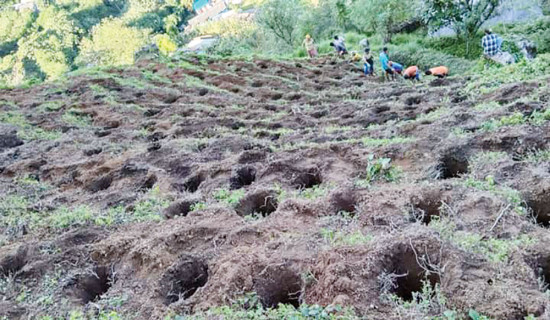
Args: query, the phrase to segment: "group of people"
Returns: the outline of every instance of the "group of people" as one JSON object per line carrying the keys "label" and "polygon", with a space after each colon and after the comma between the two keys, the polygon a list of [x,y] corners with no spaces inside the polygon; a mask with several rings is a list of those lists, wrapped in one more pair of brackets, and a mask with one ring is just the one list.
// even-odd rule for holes
{"label": "group of people", "polygon": [[[420,81],[420,70],[418,66],[411,66],[404,68],[402,64],[389,60],[388,48],[384,46],[379,58],[384,75],[386,80],[395,80],[397,75],[403,76],[404,79],[408,79],[414,81]],[[359,46],[363,49],[363,53],[362,57],[358,52],[351,52],[350,63],[363,62],[363,72],[365,76],[375,76],[374,58],[371,52],[369,41],[365,38],[359,42]],[[344,38],[336,36],[329,46],[334,47],[335,53],[339,56],[343,56],[349,54],[345,44]],[[303,42],[309,58],[315,58],[318,54],[317,49],[313,38],[308,34]],[[430,75],[442,78],[449,75],[449,69],[444,66],[439,66],[425,71],[425,75]]]}
{"label": "group of people", "polygon": [[[381,66],[385,76],[386,80],[395,80],[396,75],[403,76],[404,79],[415,81],[420,81],[420,70],[418,66],[409,66],[408,68],[404,69],[403,65],[396,62],[390,60],[388,53],[388,48],[385,46],[380,54],[380,60]],[[445,66],[439,66],[437,67],[431,68],[425,71],[425,75],[430,76],[434,76],[439,78],[443,78],[449,75],[449,68]],[[371,57],[370,52],[364,54]]]}
{"label": "group of people", "polygon": [[[386,80],[395,80],[397,74],[406,79],[419,81],[421,76],[420,70],[418,66],[411,66],[404,68],[402,64],[396,62],[389,59],[388,48],[384,47],[379,57],[382,70]],[[502,38],[495,34],[490,29],[486,29],[485,35],[482,39],[482,45],[485,58],[501,64],[507,64],[515,62],[514,58],[510,53],[502,51]],[[370,45],[368,39],[364,39],[359,42],[359,46],[364,51],[362,56],[357,52],[352,52],[350,62],[355,63],[363,61],[363,71],[366,76],[375,76],[374,59],[370,49]],[[330,45],[338,56],[344,56],[348,54],[344,38],[336,35]],[[303,43],[310,59],[318,56],[317,48],[313,38],[308,33]],[[442,78],[449,75],[449,68],[444,66],[439,66],[425,71],[424,75],[430,75]]]}

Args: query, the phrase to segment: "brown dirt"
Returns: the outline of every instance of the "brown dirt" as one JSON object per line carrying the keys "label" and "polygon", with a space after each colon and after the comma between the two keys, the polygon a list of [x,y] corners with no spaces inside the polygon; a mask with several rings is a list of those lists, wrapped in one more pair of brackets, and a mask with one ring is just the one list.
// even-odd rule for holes
{"label": "brown dirt", "polygon": [[[36,318],[47,313],[66,318],[71,310],[87,310],[124,296],[124,303],[116,310],[129,318],[161,319],[170,312],[194,312],[229,303],[247,292],[256,292],[263,306],[271,307],[280,303],[337,304],[349,306],[368,319],[397,319],[396,307],[381,297],[380,275],[399,274],[390,292],[409,301],[425,279],[433,286],[438,283],[451,308],[466,316],[470,308],[496,319],[521,319],[530,314],[542,317],[550,315],[548,296],[540,290],[538,278],[548,282],[550,275],[549,227],[550,223],[549,162],[533,163],[522,160],[529,152],[550,148],[550,125],[505,127],[489,133],[479,129],[492,116],[471,109],[481,99],[506,105],[505,113],[540,111],[541,104],[516,101],[528,94],[548,95],[548,88],[534,83],[516,83],[478,98],[463,90],[466,79],[451,78],[412,85],[403,82],[387,85],[376,79],[366,79],[346,63],[321,59],[313,62],[215,61],[207,65],[191,59],[195,67],[187,69],[145,61],[131,68],[73,78],[65,85],[56,83],[0,91],[0,112],[18,112],[34,128],[60,131],[59,140],[24,141],[16,135],[27,129],[8,124],[0,124],[0,197],[20,195],[30,199],[21,212],[43,219],[61,207],[89,206],[102,213],[119,206],[128,219],[141,210],[139,200],[150,192],[159,192],[171,205],[151,213],[161,221],[118,222],[97,228],[91,220],[58,230],[54,226],[36,227],[30,222],[1,226],[0,276],[17,281],[13,289],[1,291],[0,316],[16,319]],[[454,232],[467,232],[507,242],[524,235],[534,240],[531,245],[508,251],[505,262],[495,262],[450,240],[432,223],[446,217],[455,227]],[[375,181],[368,187],[355,184],[365,173],[369,154],[389,158],[404,171],[399,182]],[[481,181],[488,175],[494,176],[496,187],[515,188],[522,196],[521,205],[538,218],[508,212],[492,227],[510,200],[496,191],[469,186],[464,182],[472,174]],[[331,243],[322,236],[326,229],[341,231],[352,230],[372,238],[361,244]],[[510,157],[472,172],[472,158],[480,152],[501,151]],[[88,127],[64,122],[62,115],[70,109],[91,119]],[[214,200],[219,189],[245,194],[234,203]],[[419,255],[444,268],[440,273],[429,272],[418,263]],[[444,106],[451,110],[438,119],[414,120]],[[32,297],[51,296],[50,305],[19,298],[23,289]],[[49,188],[24,187],[20,181],[25,177],[38,181]],[[46,102],[60,103],[60,109],[45,112],[40,106]],[[57,283],[46,291],[44,284],[55,276]],[[412,138],[409,142],[388,143],[397,137]],[[452,132],[458,127],[468,134],[459,137]],[[150,81],[145,77],[145,69],[158,77]],[[192,211],[199,203],[207,203],[206,209]]]}

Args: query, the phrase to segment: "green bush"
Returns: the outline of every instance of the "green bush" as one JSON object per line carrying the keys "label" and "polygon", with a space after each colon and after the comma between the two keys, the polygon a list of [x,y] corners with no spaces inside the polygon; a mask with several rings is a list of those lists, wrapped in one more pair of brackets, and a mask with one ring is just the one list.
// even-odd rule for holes
{"label": "green bush", "polygon": [[156,38],[157,47],[158,47],[160,52],[165,55],[169,55],[175,51],[177,50],[177,44],[173,41],[171,40],[169,36],[164,34],[165,35],[158,35]]}
{"label": "green bush", "polygon": [[481,39],[482,37],[479,33],[471,42],[469,50],[467,50],[467,45],[463,37],[438,37],[428,38],[421,42],[425,46],[431,49],[437,50],[450,55],[470,59],[476,59],[483,54],[483,50],[481,46]]}
{"label": "green bush", "polygon": [[149,35],[149,31],[127,26],[121,19],[106,19],[93,28],[91,38],[86,38],[82,40],[81,47],[81,52],[77,62],[81,65],[91,64],[94,65],[129,65],[134,63],[134,56],[137,51],[147,43]]}
{"label": "green bush", "polygon": [[223,37],[241,38],[243,39],[249,37],[257,30],[257,26],[254,22],[237,18],[227,18],[227,19],[208,22],[203,25],[196,27],[195,32],[199,35],[211,35]]}
{"label": "green bush", "polygon": [[466,86],[465,91],[472,93],[483,93],[492,91],[504,84],[508,83],[533,80],[550,74],[550,54],[542,54],[532,61],[522,60],[517,63],[505,66],[494,64],[487,64],[487,59],[480,59],[477,64],[472,70],[476,75]]}
{"label": "green bush", "polygon": [[536,43],[538,53],[550,53],[550,17],[542,17],[530,23],[502,24],[494,27],[493,30],[503,36],[505,40],[517,40],[523,38],[530,40]]}
{"label": "green bush", "polygon": [[387,0],[383,1],[377,0],[356,0],[351,7],[350,18],[358,30],[365,32],[375,32],[382,35],[385,43],[392,41],[392,38],[400,24],[413,18],[415,12],[415,8],[418,7],[418,2],[414,0]]}
{"label": "green bush", "polygon": [[452,75],[466,74],[475,64],[475,62],[437,51],[433,49],[425,48],[417,43],[412,42],[402,46],[388,46],[390,51],[390,59],[406,66],[416,65],[422,70],[442,65],[449,67],[451,76]]}

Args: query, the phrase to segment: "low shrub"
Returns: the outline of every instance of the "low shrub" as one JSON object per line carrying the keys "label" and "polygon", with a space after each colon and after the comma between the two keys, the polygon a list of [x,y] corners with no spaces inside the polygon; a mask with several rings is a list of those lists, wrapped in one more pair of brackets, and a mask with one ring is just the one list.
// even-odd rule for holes
{"label": "low shrub", "polygon": [[401,46],[397,46],[389,45],[390,54],[390,59],[406,66],[416,65],[422,70],[442,65],[449,67],[451,75],[461,75],[467,73],[475,64],[475,62],[432,49],[423,47],[420,43],[412,42]]}

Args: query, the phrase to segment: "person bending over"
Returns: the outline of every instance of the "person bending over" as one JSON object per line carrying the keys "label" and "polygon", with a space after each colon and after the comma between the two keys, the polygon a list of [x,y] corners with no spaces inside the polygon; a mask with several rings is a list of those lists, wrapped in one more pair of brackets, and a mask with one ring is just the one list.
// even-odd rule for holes
{"label": "person bending over", "polygon": [[447,67],[443,66],[439,66],[439,67],[432,68],[426,71],[425,74],[425,75],[429,76],[430,75],[440,78],[444,78],[448,76],[449,74],[449,70]]}
{"label": "person bending over", "polygon": [[418,67],[416,66],[409,66],[403,73],[403,75],[404,79],[414,81],[420,81],[420,71]]}
{"label": "person bending over", "polygon": [[365,76],[370,76],[368,75],[374,76],[374,63],[373,56],[369,49],[368,48],[364,50],[363,61],[364,65],[363,68]]}
{"label": "person bending over", "polygon": [[400,64],[392,61],[389,61],[388,63],[390,67],[394,70],[394,72],[401,75],[403,71],[403,65]]}

